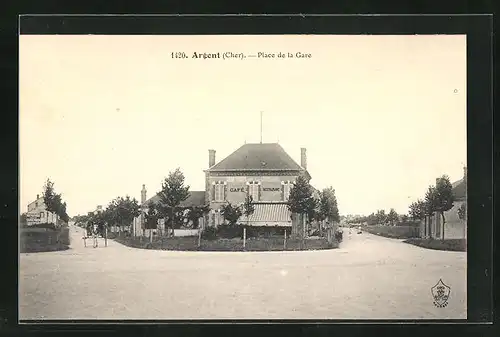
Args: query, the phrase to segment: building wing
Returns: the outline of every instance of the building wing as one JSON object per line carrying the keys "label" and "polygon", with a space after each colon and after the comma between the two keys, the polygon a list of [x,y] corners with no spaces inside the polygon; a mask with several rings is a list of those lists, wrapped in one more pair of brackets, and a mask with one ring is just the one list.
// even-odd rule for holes
{"label": "building wing", "polygon": [[[185,201],[181,202],[180,207],[192,207],[203,206],[205,203],[205,192],[203,191],[190,191],[190,196]],[[146,201],[145,204],[146,206],[152,204],[158,204],[160,201],[160,197],[157,193],[156,195]]]}

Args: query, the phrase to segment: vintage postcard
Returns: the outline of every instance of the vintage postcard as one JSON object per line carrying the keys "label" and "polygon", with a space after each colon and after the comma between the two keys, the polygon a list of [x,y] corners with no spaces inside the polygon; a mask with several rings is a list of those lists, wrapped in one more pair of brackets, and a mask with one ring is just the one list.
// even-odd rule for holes
{"label": "vintage postcard", "polygon": [[23,320],[84,319],[109,320],[226,320],[463,319],[467,318],[467,236],[466,35],[292,35],[19,35],[20,239],[19,318]]}

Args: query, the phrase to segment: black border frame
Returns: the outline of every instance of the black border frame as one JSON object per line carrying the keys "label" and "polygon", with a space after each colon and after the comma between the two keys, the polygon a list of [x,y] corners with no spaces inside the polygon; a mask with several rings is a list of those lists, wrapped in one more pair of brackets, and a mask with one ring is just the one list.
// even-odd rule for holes
{"label": "black border frame", "polygon": [[[138,16],[133,15],[121,16],[51,16],[38,15],[19,17],[20,34],[196,34],[204,35],[215,34],[404,34],[467,34],[467,143],[468,189],[468,223],[482,225],[468,228],[468,323],[492,321],[493,304],[492,299],[493,209],[493,143],[493,19],[492,15],[367,15],[355,16],[327,15],[284,15],[260,16],[248,15],[160,16],[156,15]],[[18,219],[17,175],[18,171],[18,147],[13,152],[9,152],[9,160],[16,163],[14,171],[7,172],[3,167],[4,177],[13,174],[7,182],[8,194],[1,220],[14,221]],[[193,321],[182,327],[195,333],[201,331],[193,326],[209,323],[268,323],[302,323],[302,333],[313,332],[306,327],[314,327],[317,322],[295,320],[284,321]],[[17,324],[17,291],[8,292],[10,310],[0,314],[6,328]],[[129,322],[135,324],[119,327],[98,323],[89,326],[89,330],[113,331],[137,329],[143,321]],[[42,325],[21,327],[41,331],[68,331],[68,325],[53,326],[49,320]],[[18,141],[17,94],[16,99],[15,114],[9,122],[9,130],[5,135]],[[407,321],[390,320],[378,321],[336,321],[321,321],[317,323],[360,323],[359,328],[376,323],[411,323]],[[18,261],[17,246],[12,246],[3,257],[12,255],[12,260]],[[18,91],[17,67],[15,72],[9,69],[16,85],[9,88]],[[417,324],[456,322],[456,320],[448,321],[421,320]],[[146,321],[150,323],[186,323],[186,321]],[[17,278],[11,285],[17,290]],[[171,327],[180,332],[176,324]],[[300,329],[290,327],[296,332]],[[17,262],[13,267],[17,271]],[[84,326],[75,328],[81,330]]]}

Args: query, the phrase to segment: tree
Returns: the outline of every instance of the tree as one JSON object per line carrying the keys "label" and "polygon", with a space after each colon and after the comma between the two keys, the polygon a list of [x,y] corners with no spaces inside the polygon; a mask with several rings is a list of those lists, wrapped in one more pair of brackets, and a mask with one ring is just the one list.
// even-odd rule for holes
{"label": "tree", "polygon": [[117,197],[110,203],[105,212],[108,223],[112,223],[119,226],[121,233],[124,226],[131,226],[134,218],[140,215],[140,207],[138,201],[134,198],[130,198],[130,196],[126,196],[125,198],[121,197]]}
{"label": "tree", "polygon": [[308,200],[309,205],[308,206],[307,217],[307,221],[309,224],[315,220],[317,220],[320,218],[319,211],[319,199],[315,199],[314,194],[312,198]]}
{"label": "tree", "polygon": [[176,207],[178,207],[180,203],[186,200],[190,195],[189,190],[190,186],[185,186],[184,183],[185,178],[183,173],[182,173],[179,167],[172,172],[170,172],[168,177],[165,178],[162,184],[162,190],[158,193],[160,198],[160,212],[164,214],[168,212],[170,215],[170,223],[172,232],[172,236],[174,236],[174,216]]}
{"label": "tree", "polygon": [[149,229],[150,231],[150,242],[152,242],[152,230],[157,228],[160,215],[156,206],[154,203],[151,203],[148,208],[148,212],[144,213],[145,217],[145,221],[144,226],[145,224],[145,229]]}
{"label": "tree", "polygon": [[104,217],[106,220],[108,227],[119,225],[121,224],[121,221],[119,217],[118,210],[118,205],[120,197],[112,200],[104,211]]}
{"label": "tree", "polygon": [[378,224],[385,224],[387,221],[387,216],[385,212],[385,210],[377,210],[377,213],[375,215],[377,225]]}
{"label": "tree", "polygon": [[434,210],[440,214],[442,218],[442,238],[444,241],[445,235],[445,227],[446,221],[444,213],[449,210],[453,207],[454,196],[452,190],[452,185],[447,175],[443,175],[436,180],[436,184],[434,200]]}
{"label": "tree", "polygon": [[388,214],[386,219],[389,224],[394,225],[398,221],[399,217],[397,213],[394,209],[395,208],[391,208]]}
{"label": "tree", "polygon": [[25,227],[27,224],[27,215],[26,213],[22,213],[20,216],[20,225],[21,227]]}
{"label": "tree", "polygon": [[243,213],[240,207],[231,205],[230,203],[229,203],[222,206],[221,213],[225,220],[229,222],[230,225],[235,225],[238,220],[243,214]]}
{"label": "tree", "polygon": [[340,221],[340,218],[337,201],[335,193],[335,189],[333,187],[329,187],[322,190],[320,194],[319,204],[318,219],[320,222],[325,220],[334,223]]}
{"label": "tree", "polygon": [[60,204],[59,216],[61,217],[61,221],[62,220],[66,223],[68,223],[70,218],[68,214],[67,213],[67,206],[66,202],[64,202]]}
{"label": "tree", "polygon": [[45,182],[43,196],[45,206],[47,211],[52,213],[56,215],[55,223],[57,226],[57,220],[59,217],[63,221],[67,223],[69,219],[66,209],[66,203],[62,202],[62,198],[60,194],[55,193],[54,184],[50,179],[47,179],[46,184]]}
{"label": "tree", "polygon": [[123,224],[127,226],[131,226],[134,218],[140,215],[140,206],[138,202],[135,198],[131,199],[128,195],[124,198],[121,198],[118,207],[118,211],[119,217],[122,221],[122,225]]}
{"label": "tree", "polygon": [[430,185],[425,195],[424,204],[423,211],[424,209],[425,221],[425,226],[427,235],[431,236],[430,221],[428,221],[428,217],[432,216],[434,214],[435,210],[436,188],[432,185]]}
{"label": "tree", "polygon": [[249,194],[248,193],[243,204],[243,213],[246,217],[247,222],[247,226],[249,222],[249,217],[254,213],[255,209],[255,207],[253,203],[253,197]]}
{"label": "tree", "polygon": [[[49,179],[48,178],[44,186],[44,188],[43,197],[45,206],[47,211],[55,214],[59,207],[58,203],[61,199],[60,195],[55,194],[54,183]],[[57,218],[56,220],[56,225],[57,223]]]}
{"label": "tree", "polygon": [[367,215],[366,223],[367,221],[367,225],[376,225],[377,223],[377,217],[375,213],[371,213],[368,217]]}
{"label": "tree", "polygon": [[420,199],[410,204],[409,209],[409,214],[413,221],[414,220],[424,220],[425,218],[425,202]]}
{"label": "tree", "polygon": [[158,224],[159,217],[159,213],[155,204],[151,203],[148,207],[148,211],[144,213],[145,217],[145,228],[148,229],[156,229]]}
{"label": "tree", "polygon": [[295,183],[291,189],[287,205],[288,208],[292,214],[297,214],[301,215],[302,220],[300,225],[297,229],[299,236],[302,238],[301,243],[301,248],[303,248],[304,242],[305,216],[313,212],[316,205],[312,192],[312,188],[307,180],[303,175],[297,176],[297,178]]}
{"label": "tree", "polygon": [[201,206],[194,206],[189,208],[189,211],[187,215],[187,219],[193,223],[192,228],[196,228],[195,229],[199,227],[199,219],[203,217],[208,213],[210,209],[208,205],[205,205]]}

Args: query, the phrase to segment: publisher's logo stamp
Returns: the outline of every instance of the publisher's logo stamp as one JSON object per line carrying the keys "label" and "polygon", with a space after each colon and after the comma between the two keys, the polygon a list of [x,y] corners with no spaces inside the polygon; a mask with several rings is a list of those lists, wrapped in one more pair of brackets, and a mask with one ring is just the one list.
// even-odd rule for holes
{"label": "publisher's logo stamp", "polygon": [[450,287],[443,283],[442,279],[440,279],[438,283],[431,288],[431,292],[434,300],[433,304],[437,307],[442,308],[447,306],[449,297],[450,295]]}

